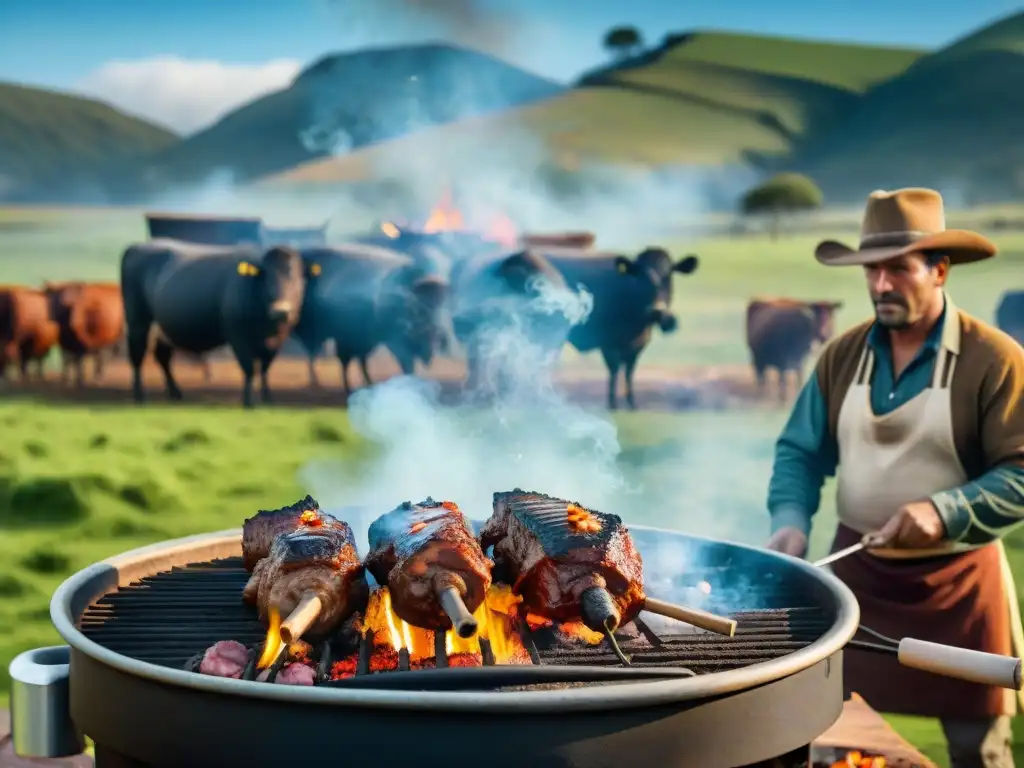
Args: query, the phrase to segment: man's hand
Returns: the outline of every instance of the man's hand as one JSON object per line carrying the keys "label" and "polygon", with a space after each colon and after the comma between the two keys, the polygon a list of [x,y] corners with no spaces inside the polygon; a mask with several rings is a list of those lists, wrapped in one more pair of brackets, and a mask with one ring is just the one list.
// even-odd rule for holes
{"label": "man's hand", "polygon": [[799,529],[792,527],[783,527],[774,533],[767,543],[766,548],[796,557],[802,558],[806,554],[808,543],[807,536]]}
{"label": "man's hand", "polygon": [[945,526],[936,508],[930,500],[912,502],[901,507],[895,516],[879,531],[865,535],[863,541],[868,548],[893,547],[897,548],[918,549],[934,546],[943,540],[946,534]]}

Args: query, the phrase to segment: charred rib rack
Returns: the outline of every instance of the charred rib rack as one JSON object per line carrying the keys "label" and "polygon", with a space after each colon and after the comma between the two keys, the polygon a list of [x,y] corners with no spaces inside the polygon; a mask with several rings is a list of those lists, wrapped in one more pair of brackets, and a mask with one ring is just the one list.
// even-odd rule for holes
{"label": "charred rib rack", "polygon": [[484,554],[461,510],[452,502],[437,502],[429,498],[418,504],[407,502],[378,518],[369,528],[370,551],[365,564],[379,584],[388,586],[395,613],[402,619],[418,627],[434,630],[445,630],[453,626],[462,638],[472,637],[478,626],[472,614],[483,602],[491,583],[491,563]]}
{"label": "charred rib rack", "polygon": [[642,559],[619,516],[587,509],[578,503],[518,489],[494,494],[493,513],[481,532],[481,544],[484,550],[493,545],[496,565],[509,575],[515,593],[522,595],[524,603],[532,613],[557,621],[581,620],[593,631],[611,631],[633,619],[644,606]]}
{"label": "charred rib rack", "polygon": [[289,616],[302,604],[314,599],[316,609],[309,618],[308,630],[312,636],[323,636],[365,605],[368,593],[363,566],[356,550],[353,533],[348,524],[317,512],[306,510],[301,512],[296,528],[287,532],[279,532],[274,538],[268,555],[257,562],[242,592],[242,599],[257,606],[260,618],[271,625],[271,634],[282,616]]}

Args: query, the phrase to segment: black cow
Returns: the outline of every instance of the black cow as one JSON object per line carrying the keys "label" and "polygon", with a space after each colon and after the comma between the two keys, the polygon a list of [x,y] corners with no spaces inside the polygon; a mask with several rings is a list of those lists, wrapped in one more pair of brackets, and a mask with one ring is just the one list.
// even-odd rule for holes
{"label": "black cow", "polygon": [[367,367],[368,359],[380,345],[392,353],[405,375],[414,375],[416,361],[429,366],[435,353],[447,351],[449,340],[444,311],[448,285],[444,279],[405,257],[368,246],[348,245],[341,247],[303,250],[304,257],[319,265],[322,273],[308,294],[294,335],[310,353],[310,374],[313,382],[312,361],[327,339],[333,340],[341,368],[345,393],[351,392],[348,376],[349,362],[358,359],[367,386],[372,383]]}
{"label": "black cow", "polygon": [[638,358],[649,342],[655,324],[665,333],[672,333],[678,326],[678,320],[670,308],[673,294],[672,278],[674,274],[691,274],[698,268],[698,256],[689,255],[675,263],[664,249],[651,247],[643,251],[633,260],[618,254],[566,249],[549,249],[544,252],[549,261],[561,272],[569,285],[582,285],[593,297],[593,309],[587,321],[572,328],[567,339],[581,353],[599,349],[609,371],[608,408],[617,408],[617,380],[620,369],[624,369],[627,405],[632,409],[636,408],[633,385],[633,377]]}
{"label": "black cow", "polygon": [[996,310],[996,326],[1012,337],[1020,344],[1024,346],[1024,290],[1004,291]]}
{"label": "black cow", "polygon": [[289,248],[273,247],[265,252],[254,246],[209,246],[169,240],[156,240],[128,247],[121,260],[121,283],[124,300],[130,362],[133,368],[133,391],[136,402],[144,400],[141,371],[154,323],[159,327],[153,354],[164,373],[169,399],[183,399],[170,367],[174,349],[201,355],[227,344],[232,350],[244,374],[243,405],[252,407],[252,381],[257,361],[260,367],[261,393],[264,403],[272,399],[266,375],[277,353],[298,320],[308,280],[318,272],[315,264],[306,264],[299,253]]}
{"label": "black cow", "polygon": [[778,370],[778,396],[784,401],[787,396],[787,371],[794,371],[798,387],[802,380],[802,368],[815,343],[823,344],[831,338],[835,331],[835,312],[842,307],[842,302],[822,301],[803,301],[786,298],[754,298],[748,304],[746,315],[746,335],[760,395],[765,394],[767,369],[772,368]]}
{"label": "black cow", "polygon": [[452,315],[455,335],[466,351],[468,374],[467,388],[480,388],[486,378],[489,387],[504,387],[515,378],[513,367],[530,367],[529,376],[541,375],[556,362],[573,322],[572,314],[581,307],[581,297],[570,289],[561,273],[541,253],[528,250],[509,255],[485,256],[457,263],[452,270]]}

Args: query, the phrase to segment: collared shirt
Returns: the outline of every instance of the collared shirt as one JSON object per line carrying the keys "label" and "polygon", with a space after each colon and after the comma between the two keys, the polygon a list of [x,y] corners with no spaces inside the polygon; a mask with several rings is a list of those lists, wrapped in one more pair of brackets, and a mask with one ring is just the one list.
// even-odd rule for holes
{"label": "collared shirt", "polygon": [[[807,532],[820,503],[821,488],[826,478],[836,474],[840,457],[834,427],[835,415],[849,382],[840,383],[835,357],[856,358],[866,342],[876,354],[870,387],[872,411],[882,416],[917,396],[930,385],[939,348],[945,346],[958,355],[961,351],[960,325],[969,320],[973,359],[1000,362],[1000,356],[1009,358],[1002,367],[1005,382],[999,387],[968,385],[966,410],[1006,412],[1002,421],[979,417],[976,431],[1003,430],[1006,435],[958,435],[960,444],[1009,446],[971,453],[987,453],[980,470],[962,487],[942,490],[931,497],[952,540],[978,544],[993,540],[1024,521],[1024,418],[1019,400],[1024,389],[1024,350],[999,341],[993,354],[987,347],[978,353],[976,337],[991,347],[991,330],[959,313],[947,296],[942,316],[916,355],[897,378],[894,374],[888,330],[876,323],[861,325],[836,340],[830,360],[825,353],[802,389],[777,445],[768,501],[773,530],[791,525]],[[966,372],[967,377],[984,381],[983,372]],[[961,323],[946,322],[954,312]]]}

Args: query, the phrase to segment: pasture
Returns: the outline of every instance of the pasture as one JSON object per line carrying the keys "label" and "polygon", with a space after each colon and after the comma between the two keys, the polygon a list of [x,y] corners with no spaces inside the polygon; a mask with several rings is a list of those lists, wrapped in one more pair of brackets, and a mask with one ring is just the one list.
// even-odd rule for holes
{"label": "pasture", "polygon": [[[142,409],[131,406],[125,389],[123,406],[52,405],[39,398],[5,396],[0,410],[0,665],[27,648],[59,641],[48,619],[48,596],[66,575],[102,557],[166,538],[237,526],[257,509],[289,503],[308,491],[309,462],[338,462],[330,503],[343,504],[347,492],[380,475],[383,450],[358,432],[343,408],[241,410],[237,407],[167,406],[158,400]],[[606,495],[628,521],[759,544],[768,533],[763,507],[774,442],[787,411],[767,402],[731,409],[669,413],[580,411],[576,418],[615,425],[618,443],[606,451],[622,481]],[[681,325],[676,335],[659,336],[641,360],[637,380],[672,378],[714,388],[722,378],[750,385],[743,335],[743,310],[750,295],[772,294],[846,301],[837,323],[842,329],[867,316],[868,308],[858,270],[831,270],[818,266],[810,254],[818,236],[796,235],[774,242],[752,237],[672,243],[674,254],[698,253],[703,261],[695,275],[677,278],[675,302]],[[0,281],[35,284],[45,279],[116,279],[118,256],[126,243],[145,234],[140,212],[96,209],[73,210],[0,210]],[[1004,253],[989,263],[954,270],[950,291],[958,305],[989,321],[1000,291],[1024,285],[1024,236],[996,236]],[[899,717],[893,722],[914,743],[945,764],[937,725]],[[814,532],[812,557],[826,551],[835,522],[829,489]],[[568,369],[599,377],[601,361],[565,354]],[[1024,534],[1009,540],[1011,559],[1024,585]],[[487,414],[459,415],[447,409],[442,416],[450,432],[459,430],[463,418],[487,418]],[[472,499],[463,502],[472,517],[487,515]],[[850,221],[835,234],[855,238],[856,222]],[[0,673],[0,689],[6,694],[8,680]],[[585,504],[589,486],[577,492]]]}

